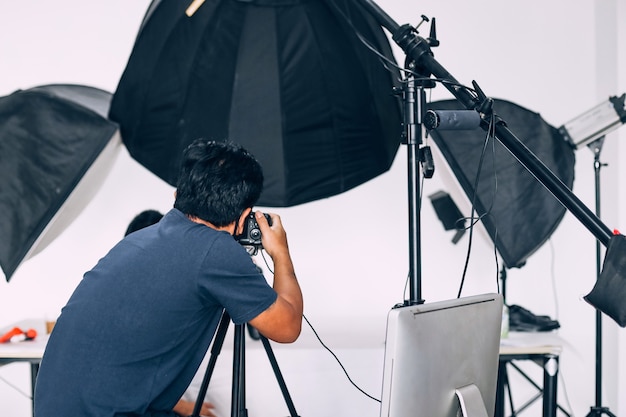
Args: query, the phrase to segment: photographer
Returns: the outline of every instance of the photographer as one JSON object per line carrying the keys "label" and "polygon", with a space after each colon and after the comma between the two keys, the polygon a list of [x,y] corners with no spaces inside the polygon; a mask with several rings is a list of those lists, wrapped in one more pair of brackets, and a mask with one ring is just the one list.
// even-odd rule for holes
{"label": "photographer", "polygon": [[258,271],[247,252],[232,236],[241,233],[244,222],[260,195],[263,182],[261,167],[253,157],[241,147],[228,143],[197,140],[184,151],[174,207],[156,224],[130,234],[120,242],[86,274],[63,310],[50,337],[41,365],[35,393],[35,413],[36,417],[99,416],[163,417],[176,415],[172,410],[192,379],[210,344],[224,308],[235,324],[249,323],[270,340],[286,343],[294,342],[300,334],[303,308],[302,296],[294,271],[285,233],[279,216],[271,214],[272,226],[261,212],[254,213],[262,234],[263,247],[274,263],[273,289]]}
{"label": "photographer", "polygon": [[[134,217],[128,225],[124,236],[146,227],[150,226],[160,221],[163,215],[160,211],[149,209],[141,212]],[[182,416],[188,416],[192,414],[195,406],[195,402],[181,398],[174,407],[173,411]],[[202,403],[199,413],[202,416],[213,417],[217,416],[212,412],[215,407],[212,403],[206,401]]]}

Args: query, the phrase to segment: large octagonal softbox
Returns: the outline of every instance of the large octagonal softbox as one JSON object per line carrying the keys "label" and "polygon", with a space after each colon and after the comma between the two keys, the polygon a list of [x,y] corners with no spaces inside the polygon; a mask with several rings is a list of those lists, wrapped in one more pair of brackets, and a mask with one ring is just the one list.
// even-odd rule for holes
{"label": "large octagonal softbox", "polygon": [[110,169],[121,144],[117,126],[106,118],[111,97],[110,93],[90,87],[77,85],[48,85],[25,90],[19,90],[10,95],[0,98],[0,214],[0,264],[8,282],[21,263],[42,250],[69,225],[96,192]]}
{"label": "large octagonal softbox", "polygon": [[183,149],[198,136],[215,140],[230,140],[240,143],[258,158],[264,168],[265,182],[259,205],[272,207],[290,206],[331,196],[348,190],[388,170],[396,154],[401,138],[401,123],[399,103],[391,91],[399,75],[397,70],[387,68],[359,38],[364,39],[390,61],[394,59],[388,41],[380,26],[353,1],[297,0],[206,0],[190,17],[185,13],[191,0],[156,0],[151,4],[112,102],[110,118],[120,124],[122,139],[133,158],[171,185],[175,185]]}

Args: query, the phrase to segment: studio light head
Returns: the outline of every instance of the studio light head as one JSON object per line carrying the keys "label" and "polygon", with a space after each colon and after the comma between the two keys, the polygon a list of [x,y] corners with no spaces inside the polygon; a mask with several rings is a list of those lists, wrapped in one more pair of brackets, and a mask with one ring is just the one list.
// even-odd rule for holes
{"label": "studio light head", "polygon": [[561,126],[558,130],[563,135],[564,139],[572,145],[576,149],[589,144],[616,129],[626,122],[626,109],[624,108],[626,93],[620,97],[612,96],[606,101],[596,106]]}

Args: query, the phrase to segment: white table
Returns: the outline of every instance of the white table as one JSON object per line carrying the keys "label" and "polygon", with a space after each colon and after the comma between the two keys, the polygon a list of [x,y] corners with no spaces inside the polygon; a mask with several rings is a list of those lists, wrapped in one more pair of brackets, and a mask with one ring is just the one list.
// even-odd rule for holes
{"label": "white table", "polygon": [[31,404],[33,401],[35,384],[40,362],[42,357],[48,340],[48,336],[45,332],[45,327],[42,320],[36,322],[41,322],[41,326],[37,324],[32,320],[26,320],[4,328],[0,329],[0,334],[3,334],[14,327],[18,327],[23,330],[34,328],[37,330],[37,337],[33,340],[28,340],[17,342],[0,343],[0,366],[12,363],[21,362],[26,362],[30,364],[31,376]]}

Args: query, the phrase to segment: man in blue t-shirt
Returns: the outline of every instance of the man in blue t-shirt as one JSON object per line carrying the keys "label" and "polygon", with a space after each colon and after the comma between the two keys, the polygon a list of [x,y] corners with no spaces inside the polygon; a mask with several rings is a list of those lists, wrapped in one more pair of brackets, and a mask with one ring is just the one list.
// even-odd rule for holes
{"label": "man in blue t-shirt", "polygon": [[273,288],[269,286],[246,251],[232,236],[241,232],[245,221],[261,193],[263,177],[260,165],[246,150],[231,143],[197,140],[185,150],[178,181],[174,208],[156,224],[130,234],[121,241],[85,275],[63,310],[50,337],[39,371],[35,393],[35,417],[155,417],[176,416],[173,408],[184,392],[199,366],[211,342],[223,310],[227,312],[235,324],[248,323],[269,339],[284,343],[294,342],[300,334],[303,308],[302,297],[289,252],[286,235],[279,216],[271,214],[271,226],[261,212],[254,213],[262,235],[262,245],[274,263]]}

